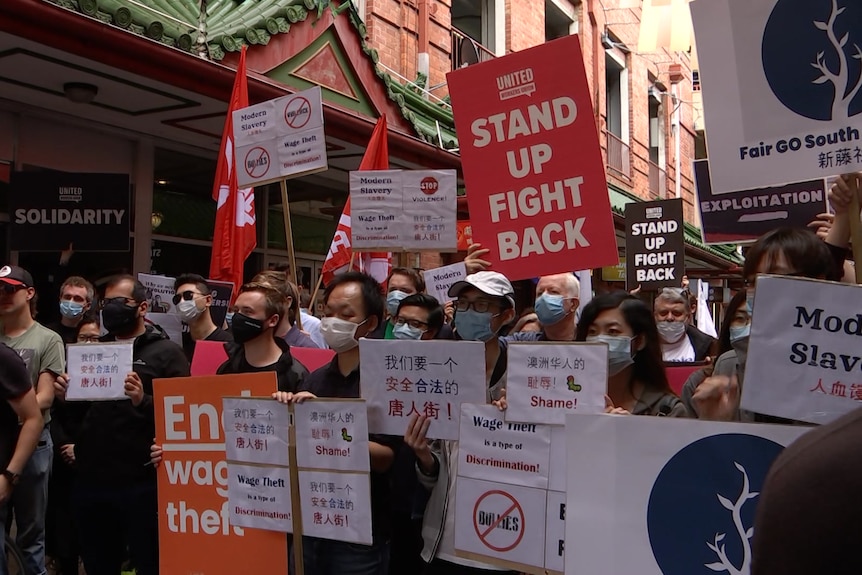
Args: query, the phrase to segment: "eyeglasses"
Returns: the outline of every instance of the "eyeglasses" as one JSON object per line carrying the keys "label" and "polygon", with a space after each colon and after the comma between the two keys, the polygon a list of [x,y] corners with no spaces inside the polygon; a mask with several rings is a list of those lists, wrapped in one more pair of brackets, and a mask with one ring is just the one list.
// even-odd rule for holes
{"label": "eyeglasses", "polygon": [[103,299],[100,303],[100,309],[104,309],[108,305],[112,303],[119,303],[128,305],[130,303],[137,304],[138,302],[132,298],[120,296],[116,297]]}
{"label": "eyeglasses", "polygon": [[192,300],[197,296],[203,296],[204,294],[190,290],[186,290],[173,296],[172,300],[174,305],[176,305],[182,300],[188,301]]}
{"label": "eyeglasses", "polygon": [[416,320],[398,317],[397,317],[394,322],[396,326],[402,326],[406,324],[415,329],[425,330],[429,327],[427,323]]}
{"label": "eyeglasses", "polygon": [[455,303],[455,307],[456,311],[465,312],[472,308],[475,311],[479,313],[485,313],[493,308],[500,307],[496,303],[483,299],[482,299],[471,302],[466,300],[457,300]]}
{"label": "eyeglasses", "polygon": [[6,283],[2,284],[2,293],[9,294],[13,294],[20,290],[26,289],[26,286],[20,285],[14,285]]}
{"label": "eyeglasses", "polygon": [[80,343],[98,343],[101,341],[100,340],[99,336],[78,336],[77,338],[77,342]]}

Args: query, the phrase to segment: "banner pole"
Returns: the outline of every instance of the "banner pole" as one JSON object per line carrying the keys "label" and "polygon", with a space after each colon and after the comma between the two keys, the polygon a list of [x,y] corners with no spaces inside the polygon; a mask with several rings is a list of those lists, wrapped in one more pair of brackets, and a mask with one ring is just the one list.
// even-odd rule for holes
{"label": "banner pole", "polygon": [[290,211],[288,198],[287,183],[286,179],[282,179],[280,182],[281,195],[285,233],[286,245],[288,253],[290,272],[288,279],[298,286],[297,279],[297,272],[293,239]]}
{"label": "banner pole", "polygon": [[[855,274],[855,279],[857,284],[862,284],[862,230],[860,224],[860,205],[858,193],[853,192],[849,208],[849,220],[851,236],[851,243],[854,262]],[[862,183],[857,180],[857,186]]]}
{"label": "banner pole", "polygon": [[320,289],[322,285],[323,277],[322,270],[320,274],[319,274],[315,289],[312,293],[311,298],[310,305],[313,307],[308,311],[314,316],[314,307],[316,304],[316,298]]}
{"label": "banner pole", "polygon": [[294,404],[289,404],[290,419],[288,448],[289,452],[289,468],[291,487],[291,498],[293,533],[293,544],[295,575],[304,575],[303,536],[303,529],[299,478],[296,447],[296,436]]}

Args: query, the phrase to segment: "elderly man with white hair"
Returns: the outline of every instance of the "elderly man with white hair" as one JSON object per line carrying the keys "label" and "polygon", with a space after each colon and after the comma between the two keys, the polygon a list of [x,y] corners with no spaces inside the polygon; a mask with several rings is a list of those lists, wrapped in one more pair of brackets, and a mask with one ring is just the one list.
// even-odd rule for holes
{"label": "elderly man with white hair", "polygon": [[692,362],[705,360],[711,352],[715,339],[699,330],[689,322],[691,314],[691,309],[687,290],[664,288],[658,295],[654,303],[654,316],[660,337],[664,362]]}
{"label": "elderly man with white hair", "polygon": [[574,341],[576,328],[576,313],[579,307],[580,287],[578,279],[571,273],[562,273],[541,277],[537,283],[534,310],[543,329],[538,332],[521,332],[512,334],[506,338],[512,341],[546,341],[565,342]]}

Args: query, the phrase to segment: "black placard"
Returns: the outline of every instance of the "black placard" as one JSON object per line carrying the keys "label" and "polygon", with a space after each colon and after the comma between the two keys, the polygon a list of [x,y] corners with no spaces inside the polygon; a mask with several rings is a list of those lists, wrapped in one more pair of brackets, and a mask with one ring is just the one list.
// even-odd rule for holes
{"label": "black placard", "polygon": [[792,227],[803,228],[820,214],[827,211],[825,181],[821,179],[775,187],[740,191],[717,195],[712,194],[708,160],[694,161],[694,170],[704,243],[711,244],[753,242],[760,236],[778,227]]}
{"label": "black placard", "polygon": [[9,200],[11,227],[11,249],[22,251],[60,251],[68,248],[71,243],[75,251],[130,251],[130,195],[129,176],[124,174],[38,172],[15,172],[11,178],[11,192]]}
{"label": "black placard", "polygon": [[627,204],[625,208],[625,217],[627,229],[626,242],[626,272],[628,289],[636,289],[639,285],[642,290],[651,290],[666,287],[681,287],[685,271],[684,256],[683,206],[682,198],[649,202],[635,202]]}

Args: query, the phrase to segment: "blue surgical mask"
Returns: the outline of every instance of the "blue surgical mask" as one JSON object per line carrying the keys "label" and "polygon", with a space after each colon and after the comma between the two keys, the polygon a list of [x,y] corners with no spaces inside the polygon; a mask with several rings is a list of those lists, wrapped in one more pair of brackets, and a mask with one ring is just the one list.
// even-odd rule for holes
{"label": "blue surgical mask", "polygon": [[405,299],[409,294],[399,290],[393,290],[388,293],[386,302],[387,306],[387,310],[391,316],[395,316],[397,312],[401,300]]}
{"label": "blue surgical mask", "polygon": [[457,332],[463,340],[487,342],[495,336],[495,332],[491,328],[491,320],[494,315],[489,312],[481,313],[471,309],[464,311],[457,311],[454,318],[454,325]]}
{"label": "blue surgical mask", "polygon": [[602,342],[608,344],[608,376],[612,377],[634,363],[634,357],[635,353],[632,348],[632,344],[633,338],[626,336],[616,336],[599,335],[595,336],[589,336],[585,339],[589,342]]}
{"label": "blue surgical mask", "polygon": [[750,315],[753,312],[754,300],[755,295],[754,292],[750,291],[746,294],[746,304]]}
{"label": "blue surgical mask", "polygon": [[395,339],[402,340],[420,340],[425,331],[418,328],[415,328],[405,323],[406,324],[396,325],[393,330],[393,335]]}
{"label": "blue surgical mask", "polygon": [[563,296],[543,293],[536,299],[534,307],[537,316],[541,324],[546,325],[552,325],[557,323],[564,319],[567,315],[564,306],[565,299]]}
{"label": "blue surgical mask", "polygon": [[232,327],[232,322],[234,314],[234,312],[227,312],[225,316],[225,321],[229,329]]}
{"label": "blue surgical mask", "polygon": [[79,317],[83,314],[84,309],[84,305],[70,300],[64,300],[60,302],[60,311],[62,316],[69,319],[75,319]]}
{"label": "blue surgical mask", "polygon": [[749,336],[750,334],[750,323],[744,326],[740,327],[731,326],[729,330],[730,339],[731,343],[738,341]]}

